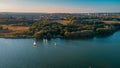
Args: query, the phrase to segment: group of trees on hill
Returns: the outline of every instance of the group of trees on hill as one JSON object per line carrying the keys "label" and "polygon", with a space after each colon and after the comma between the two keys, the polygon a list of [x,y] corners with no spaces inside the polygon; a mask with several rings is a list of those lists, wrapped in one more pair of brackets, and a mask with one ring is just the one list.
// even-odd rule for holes
{"label": "group of trees on hill", "polygon": [[72,20],[66,25],[61,24],[57,22],[53,22],[48,20],[42,20],[44,21],[37,22],[33,24],[30,28],[31,34],[35,37],[39,39],[48,38],[57,38],[55,37],[64,38],[68,38],[72,39],[76,38],[74,39],[79,38],[91,38],[95,36],[107,36],[113,34],[118,28],[115,27],[119,25],[120,27],[120,24],[113,24],[115,25],[111,24],[105,24],[104,22],[98,21],[84,21]]}

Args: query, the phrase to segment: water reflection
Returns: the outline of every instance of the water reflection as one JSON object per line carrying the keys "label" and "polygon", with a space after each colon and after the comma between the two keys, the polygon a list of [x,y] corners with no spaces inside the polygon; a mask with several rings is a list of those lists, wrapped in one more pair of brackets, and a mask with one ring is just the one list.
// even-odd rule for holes
{"label": "water reflection", "polygon": [[38,46],[33,46],[35,48]]}

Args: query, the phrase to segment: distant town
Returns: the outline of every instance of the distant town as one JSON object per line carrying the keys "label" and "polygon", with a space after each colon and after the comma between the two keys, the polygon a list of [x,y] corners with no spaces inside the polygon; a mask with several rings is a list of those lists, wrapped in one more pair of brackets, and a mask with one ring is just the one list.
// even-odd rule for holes
{"label": "distant town", "polygon": [[[83,18],[92,16],[93,18],[91,19],[100,20],[99,18],[105,17],[110,19],[111,17],[112,20],[116,20],[120,21],[120,19],[118,18],[120,15],[120,13],[21,13],[15,12],[17,13],[13,12],[0,12],[0,18],[5,18],[11,20],[12,18],[15,19],[24,19],[22,18],[29,20],[33,20],[33,21],[46,19],[51,20],[67,20],[69,16],[70,17],[79,17],[79,16],[83,17]],[[1,21],[0,23],[2,23]]]}

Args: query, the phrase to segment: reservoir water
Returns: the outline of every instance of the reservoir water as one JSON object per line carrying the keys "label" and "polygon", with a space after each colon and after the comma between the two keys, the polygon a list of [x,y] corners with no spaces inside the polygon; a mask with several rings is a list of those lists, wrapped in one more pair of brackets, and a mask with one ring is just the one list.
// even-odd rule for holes
{"label": "reservoir water", "polygon": [[8,39],[0,38],[0,68],[120,68],[120,31],[119,31],[108,37],[100,38],[96,38],[84,40],[73,40],[55,39],[39,41],[36,41],[37,46],[33,46],[34,40],[35,39]]}

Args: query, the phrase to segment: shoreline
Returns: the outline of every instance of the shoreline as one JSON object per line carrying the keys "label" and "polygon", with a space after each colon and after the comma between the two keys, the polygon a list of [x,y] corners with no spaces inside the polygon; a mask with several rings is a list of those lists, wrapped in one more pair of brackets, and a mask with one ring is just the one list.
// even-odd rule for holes
{"label": "shoreline", "polygon": [[[120,32],[118,31],[117,31],[113,33],[108,35],[101,36],[97,36],[95,35],[91,37],[85,37],[73,38],[59,37],[61,36],[56,37],[46,38],[41,38],[42,39],[54,39],[58,38],[63,39],[91,39],[96,37],[99,38],[108,37],[116,33],[116,32]],[[38,38],[30,36],[28,37],[21,37],[9,36],[0,36],[0,38],[11,39],[34,39],[35,38],[36,40],[40,40],[40,38]]]}
{"label": "shoreline", "polygon": [[2,37],[1,35],[0,38],[12,39],[25,39],[36,38],[34,37],[10,37],[6,36],[8,37],[4,36]]}

